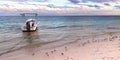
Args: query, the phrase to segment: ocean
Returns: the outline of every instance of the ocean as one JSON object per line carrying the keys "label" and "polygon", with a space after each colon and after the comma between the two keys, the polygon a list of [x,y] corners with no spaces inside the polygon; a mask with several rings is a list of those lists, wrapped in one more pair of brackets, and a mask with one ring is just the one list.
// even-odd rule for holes
{"label": "ocean", "polygon": [[[25,23],[25,19],[23,17],[17,16],[1,16],[0,19],[0,55],[2,55],[19,50],[20,49],[24,49],[26,47],[32,46],[32,48],[38,46],[36,47],[42,48],[46,46],[52,47],[56,46],[60,46],[64,45],[68,43],[70,43],[77,40],[78,39],[82,39],[82,37],[86,36],[97,35],[104,34],[110,32],[120,32],[120,17],[118,16],[43,16],[37,17],[38,26],[38,30],[35,32],[22,32],[21,28],[24,24]],[[31,18],[29,17],[28,17],[26,18]],[[48,45],[51,44],[51,46]]]}

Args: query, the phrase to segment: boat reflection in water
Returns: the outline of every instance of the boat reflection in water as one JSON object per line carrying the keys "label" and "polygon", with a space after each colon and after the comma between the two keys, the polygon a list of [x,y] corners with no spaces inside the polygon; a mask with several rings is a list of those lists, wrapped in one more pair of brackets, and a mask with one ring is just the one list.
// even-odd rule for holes
{"label": "boat reflection in water", "polygon": [[33,32],[23,32],[23,37],[26,41],[27,39],[27,42],[32,43],[34,40],[39,39],[39,32],[37,31]]}
{"label": "boat reflection in water", "polygon": [[[25,52],[26,53],[30,55],[34,55],[38,50],[40,53],[40,49],[44,49],[45,48],[46,49],[50,47],[46,47],[44,46],[51,44],[52,43],[59,42],[57,40],[55,41],[51,41],[47,40],[49,41],[43,41],[46,39],[42,37],[44,37],[44,35],[47,39],[47,36],[43,34],[40,35],[39,33],[41,32],[37,31],[34,32],[23,32],[23,37],[26,42],[25,44],[27,45],[24,46]],[[42,38],[42,39],[41,40],[41,38]],[[49,38],[48,37],[48,39],[49,39]]]}
{"label": "boat reflection in water", "polygon": [[40,38],[39,36],[39,32],[37,31],[33,32],[23,32],[23,37],[25,41],[26,39],[26,46],[24,48],[26,53],[27,51],[27,54],[31,54],[34,55],[36,50],[38,50],[38,46],[39,47],[41,42],[39,42]]}

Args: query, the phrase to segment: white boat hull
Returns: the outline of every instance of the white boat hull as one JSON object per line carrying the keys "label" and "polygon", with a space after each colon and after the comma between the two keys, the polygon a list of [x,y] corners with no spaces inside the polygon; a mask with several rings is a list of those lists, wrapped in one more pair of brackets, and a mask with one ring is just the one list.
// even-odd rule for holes
{"label": "white boat hull", "polygon": [[26,26],[23,26],[22,29],[23,32],[33,32],[37,30],[37,26],[31,27],[30,30],[29,29],[28,31]]}

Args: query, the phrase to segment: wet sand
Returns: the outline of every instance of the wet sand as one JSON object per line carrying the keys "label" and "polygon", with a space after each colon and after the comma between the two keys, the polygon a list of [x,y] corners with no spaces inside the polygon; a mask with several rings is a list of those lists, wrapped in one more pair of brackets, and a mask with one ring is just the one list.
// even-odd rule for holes
{"label": "wet sand", "polygon": [[68,43],[64,45],[58,45],[58,43],[50,44],[46,45],[43,47],[39,47],[39,45],[35,44],[36,45],[31,44],[28,46],[24,47],[21,49],[19,49],[16,51],[6,54],[0,56],[0,60],[120,60],[120,33],[116,32],[110,32],[106,33],[97,35],[83,36],[80,40],[80,38]]}

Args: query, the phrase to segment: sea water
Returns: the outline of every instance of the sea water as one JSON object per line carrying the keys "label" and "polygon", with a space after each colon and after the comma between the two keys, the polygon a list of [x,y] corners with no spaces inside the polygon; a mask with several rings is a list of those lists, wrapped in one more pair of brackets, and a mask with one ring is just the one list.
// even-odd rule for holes
{"label": "sea water", "polygon": [[56,43],[55,46],[63,45],[76,40],[76,39],[80,39],[84,36],[87,36],[97,34],[95,35],[103,34],[109,32],[120,32],[120,17],[118,16],[48,16],[36,17],[38,25],[38,30],[35,32],[22,32],[21,28],[25,23],[26,20],[22,17],[18,16],[1,16],[0,19],[0,55],[3,55],[7,53],[15,51],[20,49],[24,49],[24,47],[31,46],[39,46],[39,48],[44,46],[47,45]]}

